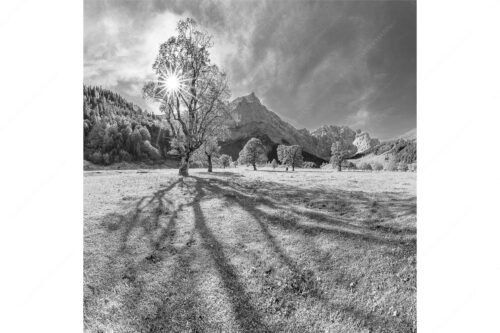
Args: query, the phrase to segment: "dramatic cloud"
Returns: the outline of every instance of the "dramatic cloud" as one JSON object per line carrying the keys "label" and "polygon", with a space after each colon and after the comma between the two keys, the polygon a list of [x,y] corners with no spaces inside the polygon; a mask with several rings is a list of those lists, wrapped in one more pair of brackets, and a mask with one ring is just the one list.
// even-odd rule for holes
{"label": "dramatic cloud", "polygon": [[268,107],[296,126],[313,129],[324,124],[348,125],[365,130],[378,137],[388,138],[400,135],[416,126],[416,4],[412,1],[237,1],[145,1],[117,1],[85,0],[85,34],[84,39],[85,83],[107,86],[138,104],[144,106],[140,93],[141,84],[151,75],[151,67],[160,44],[174,34],[177,20],[191,16],[205,29],[214,34],[215,46],[211,52],[213,61],[228,71],[233,98],[254,91]]}

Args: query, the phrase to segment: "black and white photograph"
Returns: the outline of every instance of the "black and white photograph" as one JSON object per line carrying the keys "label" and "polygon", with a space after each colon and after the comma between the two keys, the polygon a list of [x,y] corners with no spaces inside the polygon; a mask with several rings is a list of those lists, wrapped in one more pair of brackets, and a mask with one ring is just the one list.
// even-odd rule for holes
{"label": "black and white photograph", "polygon": [[416,332],[416,178],[417,172],[416,103],[416,3],[412,1],[116,1],[84,0],[84,84],[83,88],[84,164],[84,323],[87,332]]}
{"label": "black and white photograph", "polygon": [[496,147],[500,47],[496,41],[500,3],[495,0],[462,1],[388,0],[10,0],[0,3],[1,142],[0,201],[2,272],[0,276],[0,332],[169,333],[253,332],[340,333],[497,332],[500,269],[497,214],[498,155]]}

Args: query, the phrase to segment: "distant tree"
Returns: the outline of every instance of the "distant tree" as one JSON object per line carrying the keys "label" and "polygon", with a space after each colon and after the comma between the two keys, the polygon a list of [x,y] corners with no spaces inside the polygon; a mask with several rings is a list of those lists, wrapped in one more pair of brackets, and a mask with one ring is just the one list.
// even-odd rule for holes
{"label": "distant tree", "polygon": [[141,158],[142,153],[141,151],[142,141],[142,137],[140,132],[138,128],[136,127],[130,136],[129,144],[131,148],[132,155],[137,159]]}
{"label": "distant tree", "polygon": [[276,169],[276,168],[278,165],[277,161],[275,160],[277,159],[273,159],[271,163],[272,168],[275,169]]}
{"label": "distant tree", "polygon": [[141,145],[141,151],[143,151],[147,156],[149,158],[152,160],[156,161],[161,159],[161,155],[158,149],[151,145],[150,141],[146,140],[147,141],[143,141]]}
{"label": "distant tree", "polygon": [[92,128],[89,133],[88,138],[88,142],[90,147],[94,149],[99,149],[103,146],[105,133],[106,129],[106,126],[104,122],[97,122]]}
{"label": "distant tree", "polygon": [[153,66],[156,76],[156,80],[145,84],[143,92],[145,98],[154,100],[160,103],[160,110],[165,113],[165,117],[170,127],[170,131],[175,139],[172,143],[181,156],[181,163],[179,169],[179,175],[188,176],[189,161],[196,150],[223,125],[228,116],[227,110],[230,93],[226,74],[215,65],[211,63],[209,50],[213,45],[212,36],[199,28],[193,19],[188,18],[177,23],[177,35],[170,38],[160,46],[159,52]]}
{"label": "distant tree", "polygon": [[130,162],[132,159],[131,155],[126,151],[125,150],[121,150],[119,153],[120,159],[121,161]]}
{"label": "distant tree", "polygon": [[220,161],[223,167],[224,168],[229,167],[232,162],[232,158],[228,155],[226,154],[222,154],[220,157]]}
{"label": "distant tree", "polygon": [[379,171],[383,170],[383,165],[381,163],[377,162],[375,162],[372,166],[373,170]]}
{"label": "distant tree", "polygon": [[193,155],[193,159],[195,159],[201,162],[204,158],[207,160],[208,172],[212,172],[213,166],[213,160],[219,156],[221,147],[219,146],[218,142],[226,139],[229,135],[229,131],[226,125],[222,124],[216,128],[214,128],[209,136],[207,136],[206,141],[197,149]]}
{"label": "distant tree", "polygon": [[278,145],[277,150],[278,160],[284,165],[291,167],[293,172],[296,167],[301,167],[303,162],[302,147],[297,145],[288,146],[284,145]]}
{"label": "distant tree", "polygon": [[367,171],[372,171],[372,167],[369,163],[365,162],[364,162],[360,165],[359,169]]}
{"label": "distant tree", "polygon": [[149,131],[146,127],[142,127],[142,125],[139,129],[139,133],[141,134],[142,141],[151,141],[151,136]]}
{"label": "distant tree", "polygon": [[[208,172],[212,172],[213,166],[213,158],[217,157],[221,148],[218,144],[217,138],[211,135],[192,155],[192,160],[199,162],[198,164],[204,165],[208,165]],[[203,162],[206,161],[206,164]]]}
{"label": "distant tree", "polygon": [[239,154],[239,163],[244,164],[248,164],[252,165],[254,170],[256,170],[256,164],[263,163],[267,162],[266,150],[260,139],[256,138],[251,138],[242,149]]}
{"label": "distant tree", "polygon": [[346,142],[340,138],[332,143],[331,150],[331,157],[330,162],[333,166],[337,166],[338,171],[341,171],[342,167],[342,162],[346,159],[354,155],[357,151],[357,147],[351,143]]}

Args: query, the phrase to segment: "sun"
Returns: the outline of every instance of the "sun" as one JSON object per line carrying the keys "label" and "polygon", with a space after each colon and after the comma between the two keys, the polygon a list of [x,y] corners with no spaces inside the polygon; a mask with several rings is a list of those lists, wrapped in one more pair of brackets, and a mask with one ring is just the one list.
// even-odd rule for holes
{"label": "sun", "polygon": [[186,93],[187,91],[185,83],[188,79],[184,77],[179,69],[173,68],[168,68],[161,71],[160,76],[158,82],[161,93],[168,99],[172,98],[180,94]]}
{"label": "sun", "polygon": [[167,92],[173,93],[178,91],[180,87],[180,80],[178,76],[174,74],[173,74],[169,76],[167,76],[165,81],[165,85]]}

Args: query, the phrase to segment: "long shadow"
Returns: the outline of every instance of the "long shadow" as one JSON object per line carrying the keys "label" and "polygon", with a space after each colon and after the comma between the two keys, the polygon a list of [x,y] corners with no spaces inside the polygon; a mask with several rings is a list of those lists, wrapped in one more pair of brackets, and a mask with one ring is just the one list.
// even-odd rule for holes
{"label": "long shadow", "polygon": [[[261,203],[273,209],[281,209],[274,202],[266,198],[256,198],[245,194],[240,190],[234,190],[235,186],[216,178],[205,179],[197,177],[193,177],[196,181],[196,190],[198,194],[194,202],[196,222],[208,244],[213,244],[206,247],[212,254],[214,258],[223,258],[217,261],[217,266],[222,276],[228,276],[224,283],[236,279],[233,269],[229,266],[228,272],[222,249],[206,226],[200,206],[198,201],[206,194],[200,195],[205,189],[215,195],[222,195],[233,204],[237,205],[250,214],[259,225],[269,244],[278,257],[295,275],[300,276],[302,272],[299,266],[288,256],[277,242],[268,227],[268,223],[285,229],[310,235],[314,235],[328,233],[337,235],[343,238],[378,244],[388,244],[402,246],[406,245],[398,241],[391,241],[362,234],[357,234],[345,231],[327,229],[320,227],[315,227],[300,225],[296,221],[269,214],[258,208]],[[322,302],[333,311],[340,310],[349,316],[361,322],[362,326],[381,329],[402,324],[410,328],[412,325],[396,318],[381,316],[365,312],[356,308],[332,303],[320,294],[316,293],[309,294]],[[317,215],[296,211],[296,215],[302,214],[314,219],[324,219],[323,214]],[[240,286],[226,285],[228,289],[239,292]],[[348,223],[332,220],[333,223],[348,227]],[[356,227],[363,230],[367,232],[366,228]],[[237,313],[244,312],[239,309]],[[247,305],[248,300],[244,300]]]}
{"label": "long shadow", "polygon": [[[178,212],[183,209],[183,204],[179,205],[175,210],[167,212],[170,214],[166,225],[163,227],[159,225],[159,219],[166,212],[165,201],[170,202],[164,196],[175,187],[182,180],[177,180],[149,196],[145,196],[141,198],[136,202],[131,211],[123,214],[112,213],[103,217],[104,225],[110,233],[119,232],[119,245],[117,249],[109,249],[113,254],[108,257],[107,267],[112,270],[119,261],[125,260],[124,271],[110,271],[110,276],[98,286],[100,290],[105,290],[112,287],[121,279],[125,279],[133,283],[140,271],[145,269],[149,263],[154,263],[162,259],[166,251],[162,250],[170,250],[170,244],[176,233],[176,222]],[[141,260],[137,262],[131,259],[132,253],[129,253],[129,241],[132,231],[141,229],[149,239],[148,247],[153,251]]]}
{"label": "long shadow", "polygon": [[[263,218],[269,223],[286,230],[294,231],[309,235],[328,234],[336,235],[345,239],[365,242],[382,245],[405,245],[405,243],[398,238],[381,237],[374,235],[370,229],[357,226],[353,226],[347,223],[331,218],[327,220],[332,227],[328,228],[321,226],[306,225],[298,223],[297,219],[289,219],[286,217],[268,213],[257,207],[262,204],[272,209],[281,210],[285,209],[293,211],[296,215],[308,217],[320,223],[325,223],[325,215],[305,212],[289,208],[289,203],[284,206],[279,206],[273,201],[265,197],[256,197],[245,194],[243,189],[239,189],[233,184],[231,184],[227,181],[216,178],[211,178],[208,180],[196,177],[192,177],[215,193],[223,193],[225,198],[232,202],[237,204],[257,219],[262,228],[268,231],[267,226],[260,220]],[[359,232],[349,231],[337,227],[348,227],[351,229],[359,229]],[[272,236],[268,235],[268,239],[272,240]],[[299,190],[293,189],[294,193]]]}
{"label": "long shadow", "polygon": [[236,273],[233,267],[226,257],[222,247],[206,224],[205,219],[200,203],[205,194],[200,178],[194,177],[197,181],[195,187],[196,191],[196,195],[191,204],[195,215],[195,226],[199,233],[202,239],[202,245],[208,251],[215,262],[216,268],[230,297],[236,319],[243,330],[247,332],[271,332],[263,322],[258,311],[251,305],[250,299],[246,293],[244,288],[239,281]]}
{"label": "long shadow", "polygon": [[[214,183],[205,179],[194,177],[200,185],[202,184],[213,193],[224,193],[225,198],[237,205],[249,213],[258,224],[260,228],[274,252],[276,252],[278,256],[293,272],[297,274],[299,273],[299,269],[296,263],[288,256],[287,256],[270,231],[266,223],[263,222],[263,218],[265,218],[266,214],[260,210],[255,208],[254,198],[247,195],[239,191],[234,191],[230,192],[217,185],[217,181]],[[260,203],[264,203],[269,206],[275,207],[273,202],[267,199],[261,197],[258,201]]]}
{"label": "long shadow", "polygon": [[[139,226],[143,227],[146,233],[150,234],[158,228],[159,219],[165,208],[163,200],[166,193],[167,193],[183,180],[179,179],[164,188],[155,192],[152,196],[144,196],[137,202],[132,212],[124,215],[118,215],[114,214],[114,218],[119,217],[119,227],[124,229],[121,236],[121,243],[120,252],[126,251],[127,246],[127,242],[132,231]],[[155,208],[154,206],[153,214],[141,219],[141,213],[146,209],[151,207],[156,200],[157,204]],[[172,214],[173,218],[177,214]],[[173,221],[172,217],[170,221],[171,223]]]}
{"label": "long shadow", "polygon": [[[245,181],[243,176],[228,172],[217,172],[209,174],[215,177],[208,178],[192,177],[196,182],[194,189],[195,198],[186,206],[192,206],[195,217],[195,227],[202,239],[202,244],[214,260],[215,266],[230,297],[236,320],[243,330],[263,332],[269,331],[257,310],[251,305],[250,298],[239,281],[235,270],[223,252],[223,248],[207,225],[199,202],[208,195],[207,191],[216,196],[222,195],[229,204],[238,206],[250,214],[258,224],[268,243],[279,259],[295,274],[300,274],[301,270],[295,261],[288,256],[270,231],[270,225],[307,235],[329,234],[337,236],[343,239],[380,245],[414,246],[413,241],[406,243],[388,236],[399,235],[400,231],[395,230],[391,227],[358,226],[350,224],[348,218],[341,219],[318,212],[300,210],[293,206],[293,198],[308,196],[312,198],[323,198],[348,202],[355,199],[369,207],[373,199],[362,193],[338,190],[332,192],[319,189],[306,189],[274,182],[261,182],[257,184]],[[125,251],[130,235],[135,228],[142,228],[150,237],[150,247],[155,251],[159,252],[168,247],[161,244],[171,243],[175,236],[177,212],[183,209],[183,204],[172,212],[165,227],[162,228],[158,236],[159,220],[163,212],[167,194],[178,184],[183,185],[181,178],[149,196],[139,198],[132,211],[124,215],[111,214],[107,216],[119,220],[117,226],[121,231],[121,242],[120,253]],[[382,207],[384,216],[391,216],[389,206],[395,206],[399,209],[408,209],[410,215],[416,210],[413,198],[399,199],[393,197],[392,200],[378,200],[378,205]],[[305,225],[298,222],[301,216],[328,226]],[[147,263],[149,256],[140,263],[132,268],[130,279],[134,279],[133,275]],[[273,210],[290,212],[284,215],[269,213],[261,208],[263,205]],[[365,320],[373,325],[378,322],[377,318],[365,314]],[[218,176],[230,177],[230,180],[219,179]],[[139,285],[137,293],[142,293]],[[147,208],[149,214],[143,214]],[[380,235],[373,235],[374,231]]]}
{"label": "long shadow", "polygon": [[228,171],[215,171],[213,172],[199,172],[196,174],[205,175],[221,176],[228,177],[234,177],[239,178],[244,177],[244,176],[238,173],[236,173]]}

